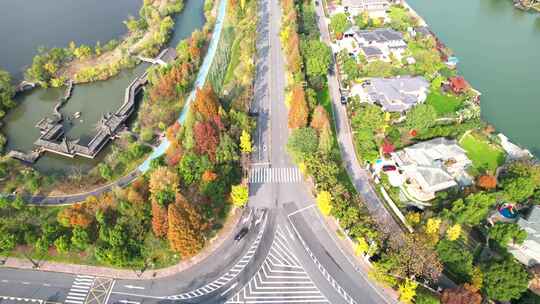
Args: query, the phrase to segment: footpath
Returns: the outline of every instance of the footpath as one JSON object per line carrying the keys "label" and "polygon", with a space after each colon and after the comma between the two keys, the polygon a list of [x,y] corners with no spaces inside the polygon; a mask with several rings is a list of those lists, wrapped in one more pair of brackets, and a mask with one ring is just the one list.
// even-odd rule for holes
{"label": "footpath", "polygon": [[35,268],[34,264],[27,259],[8,257],[2,267],[9,268],[23,269],[45,271],[67,273],[81,275],[89,275],[99,277],[106,277],[118,279],[143,280],[147,280],[168,277],[184,271],[206,259],[220,247],[223,245],[226,240],[231,238],[234,231],[242,215],[242,209],[234,209],[229,216],[223,227],[215,237],[209,241],[207,246],[197,255],[170,267],[160,269],[143,271],[84,265],[44,261],[38,261],[39,268]]}

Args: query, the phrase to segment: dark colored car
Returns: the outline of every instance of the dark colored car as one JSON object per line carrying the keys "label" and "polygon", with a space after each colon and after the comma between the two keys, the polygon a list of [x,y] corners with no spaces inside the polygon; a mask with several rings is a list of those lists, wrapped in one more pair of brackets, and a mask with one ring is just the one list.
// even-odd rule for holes
{"label": "dark colored car", "polygon": [[234,241],[238,241],[240,240],[248,233],[249,229],[247,227],[243,227],[236,235],[234,239],[236,240]]}
{"label": "dark colored car", "polygon": [[395,171],[397,170],[396,166],[392,165],[385,165],[382,167],[382,171],[387,172],[391,171]]}
{"label": "dark colored car", "polygon": [[347,103],[347,98],[345,96],[341,96],[340,100],[342,105],[346,105]]}
{"label": "dark colored car", "polygon": [[315,5],[318,6],[319,6],[319,1],[315,1]]}

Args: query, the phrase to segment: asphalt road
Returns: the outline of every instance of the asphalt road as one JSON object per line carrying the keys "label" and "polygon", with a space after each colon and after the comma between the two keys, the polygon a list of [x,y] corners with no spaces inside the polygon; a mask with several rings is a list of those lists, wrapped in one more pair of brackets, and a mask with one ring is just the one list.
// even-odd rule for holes
{"label": "asphalt road", "polygon": [[187,270],[167,278],[143,281],[139,280],[120,280],[35,271],[6,269],[0,269],[0,280],[5,278],[8,282],[0,281],[0,297],[17,297],[71,304],[97,304],[116,303],[131,304],[154,303],[389,303],[396,303],[369,281],[352,258],[339,248],[332,233],[325,229],[314,203],[314,199],[303,182],[286,152],[286,145],[289,132],[287,125],[287,109],[285,105],[285,64],[279,40],[281,10],[278,0],[259,0],[259,17],[257,47],[258,56],[253,111],[258,112],[258,129],[254,138],[256,149],[252,155],[258,178],[251,180],[249,208],[254,212],[246,211],[240,226],[236,228],[249,227],[249,234],[239,241],[235,241],[231,235],[209,258]]}

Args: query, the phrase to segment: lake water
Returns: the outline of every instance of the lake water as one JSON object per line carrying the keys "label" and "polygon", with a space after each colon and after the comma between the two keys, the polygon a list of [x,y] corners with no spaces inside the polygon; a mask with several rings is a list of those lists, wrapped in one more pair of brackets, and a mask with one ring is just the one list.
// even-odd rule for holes
{"label": "lake water", "polygon": [[512,0],[454,0],[450,1],[434,0],[406,0],[410,5],[422,16],[436,34],[460,59],[459,70],[474,87],[482,92],[481,105],[483,118],[496,127],[497,131],[505,133],[512,141],[530,149],[538,158],[540,151],[540,15],[517,10],[512,7]]}
{"label": "lake water", "polygon": [[[124,95],[125,89],[133,79],[144,71],[147,65],[143,64],[134,69],[123,71],[118,75],[108,80],[94,83],[75,86],[72,97],[60,111],[67,117],[73,116],[74,112],[82,112],[82,117],[73,120],[73,125],[69,126],[67,134],[69,138],[91,138],[95,133],[95,126],[100,117],[107,112],[113,112],[122,104]],[[0,132],[8,136],[7,151],[14,149],[24,151],[30,151],[33,147],[33,142],[39,137],[39,130],[33,126],[44,116],[52,115],[53,108],[63,93],[63,89],[50,89],[37,89],[17,96],[18,106],[9,112],[3,121],[5,125]],[[192,31],[204,25],[203,0],[190,0],[185,3],[184,10],[176,16],[175,31],[169,44],[174,47],[181,40],[191,35]],[[79,168],[85,171],[94,166],[108,153],[104,150],[93,160],[77,157],[73,159],[46,153],[36,162],[35,167],[46,173],[60,173],[68,171],[74,168]],[[127,17],[133,2],[136,3],[134,10],[137,11],[142,2],[138,0],[126,1],[124,12]],[[77,41],[77,33],[73,33],[71,38],[65,37],[66,44],[73,40]],[[122,27],[121,21],[126,18],[118,16],[116,22]],[[0,65],[9,61],[4,57],[0,57]],[[98,15],[94,14],[94,22],[101,19]],[[114,0],[115,6],[124,1]],[[5,4],[0,1],[0,10]],[[1,17],[0,23],[6,22]],[[111,19],[108,24],[115,23]],[[94,6],[99,6],[94,0]],[[70,9],[75,9],[72,5]],[[24,53],[19,56],[24,57]]]}
{"label": "lake water", "polygon": [[56,0],[52,1],[36,0],[0,0],[0,42],[0,67],[8,71],[17,79],[21,78],[25,67],[29,65],[39,46],[52,47],[66,47],[70,41],[94,45],[97,41],[106,42],[114,38],[118,38],[128,31],[122,21],[131,16],[138,16],[138,11],[142,5],[142,0]]}

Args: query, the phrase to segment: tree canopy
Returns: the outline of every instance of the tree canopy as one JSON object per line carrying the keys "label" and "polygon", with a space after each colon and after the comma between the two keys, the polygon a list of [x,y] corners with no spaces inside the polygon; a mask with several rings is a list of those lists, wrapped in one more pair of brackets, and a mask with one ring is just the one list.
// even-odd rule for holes
{"label": "tree canopy", "polygon": [[500,301],[508,301],[519,298],[521,294],[527,290],[529,280],[527,271],[523,267],[523,266],[511,259],[506,259],[502,261],[492,261],[484,267],[483,288],[484,291],[490,299]]}
{"label": "tree canopy", "polygon": [[317,40],[308,40],[302,44],[302,52],[305,63],[305,72],[308,77],[317,76],[325,76],[327,73],[329,68],[332,61],[332,57],[331,50],[324,42]]}

